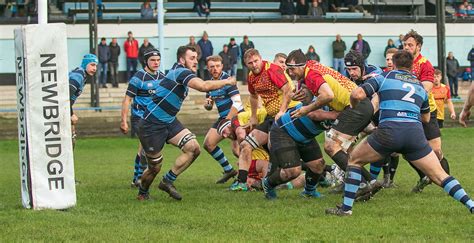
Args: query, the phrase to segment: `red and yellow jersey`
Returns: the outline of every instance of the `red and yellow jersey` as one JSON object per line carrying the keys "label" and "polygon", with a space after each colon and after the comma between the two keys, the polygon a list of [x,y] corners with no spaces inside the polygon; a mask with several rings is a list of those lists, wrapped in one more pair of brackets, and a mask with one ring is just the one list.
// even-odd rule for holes
{"label": "red and yellow jersey", "polygon": [[328,104],[330,108],[336,111],[341,111],[350,104],[350,95],[353,89],[354,89],[358,86],[349,79],[338,72],[317,62],[311,60],[306,63],[305,71],[304,82],[309,89],[310,89],[316,96],[320,87],[323,83],[327,83],[330,87],[334,94],[334,99]]}
{"label": "red and yellow jersey", "polygon": [[432,89],[432,93],[437,107],[437,119],[442,120],[444,120],[444,116],[445,104],[448,99],[451,99],[449,87],[443,84],[441,84],[441,85],[437,87],[435,85]]}
{"label": "red and yellow jersey", "polygon": [[260,148],[253,149],[252,154],[252,160],[264,160],[268,161],[269,160],[269,156],[268,152],[264,149],[259,147]]}
{"label": "red and yellow jersey", "polygon": [[[417,58],[415,59],[414,60],[412,69],[412,73],[417,77],[417,79],[421,82],[425,81],[434,82],[434,69],[432,65],[428,59],[419,54]],[[431,91],[428,95],[429,97],[430,112],[434,112],[436,109],[436,103],[434,98]]]}
{"label": "red and yellow jersey", "polygon": [[269,156],[267,151],[261,148],[257,148],[252,151],[252,158],[250,166],[248,172],[248,177],[256,180],[260,180],[263,176],[263,171],[261,171],[259,172],[257,168],[257,162],[258,160],[262,160],[269,161]]}
{"label": "red and yellow jersey", "polygon": [[[248,89],[251,94],[255,94],[261,97],[264,106],[269,116],[275,116],[280,110],[281,105],[282,101],[282,93],[281,89],[284,85],[288,83],[293,90],[294,85],[290,77],[286,74],[282,68],[272,63],[266,62],[268,61],[263,61],[263,66],[262,70],[259,75],[255,75],[251,71],[248,77]],[[299,103],[295,101],[290,101],[288,108],[296,106]]]}
{"label": "red and yellow jersey", "polygon": [[[234,129],[240,126],[243,126],[248,124],[250,120],[251,114],[251,109],[238,113],[238,115],[233,117],[231,121],[231,124]],[[257,109],[257,118],[258,124],[261,124],[265,119],[267,115],[267,112],[265,108],[262,107]]]}

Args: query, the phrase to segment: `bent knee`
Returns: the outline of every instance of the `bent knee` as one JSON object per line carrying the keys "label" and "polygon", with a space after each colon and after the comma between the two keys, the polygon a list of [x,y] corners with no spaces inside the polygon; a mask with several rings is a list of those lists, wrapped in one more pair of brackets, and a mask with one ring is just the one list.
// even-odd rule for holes
{"label": "bent knee", "polygon": [[292,180],[298,177],[301,173],[301,167],[294,167],[292,168],[282,169],[280,175],[283,180],[286,181]]}

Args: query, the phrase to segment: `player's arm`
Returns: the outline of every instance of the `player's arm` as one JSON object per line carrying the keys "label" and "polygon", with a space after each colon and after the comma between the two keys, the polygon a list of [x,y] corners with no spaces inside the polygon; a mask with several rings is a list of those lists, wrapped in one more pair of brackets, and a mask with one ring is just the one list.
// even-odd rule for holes
{"label": "player's arm", "polygon": [[124,132],[124,134],[128,133],[128,124],[127,119],[129,111],[129,109],[132,99],[133,98],[125,94],[123,101],[122,100],[121,117],[121,121],[120,128],[123,134]]}
{"label": "player's arm", "polygon": [[352,91],[350,98],[350,103],[352,108],[356,107],[360,101],[370,96],[375,95],[379,88],[379,79],[383,79],[385,78],[381,76],[377,76],[373,78],[371,78],[368,80],[363,84]]}
{"label": "player's arm", "polygon": [[304,116],[310,112],[314,111],[330,103],[334,98],[334,94],[332,90],[328,84],[326,83],[322,83],[317,91],[318,93],[317,97],[318,97],[316,101],[311,103],[296,110],[291,113],[291,117],[294,118],[298,118]]}
{"label": "player's arm", "polygon": [[215,90],[223,87],[226,85],[236,85],[236,81],[235,77],[230,77],[226,79],[222,80],[203,81],[203,80],[197,77],[194,77],[188,81],[188,86],[194,89],[199,91],[204,92]]}
{"label": "player's arm", "polygon": [[450,118],[454,120],[456,119],[456,114],[455,112],[453,103],[451,99],[449,97],[446,102],[450,113]]}
{"label": "player's arm", "polygon": [[338,118],[339,112],[335,111],[327,111],[319,109],[308,113],[307,117],[308,116],[311,120],[317,121],[334,120]]}
{"label": "player's arm", "polygon": [[258,107],[258,96],[259,95],[250,93],[250,98],[249,96],[251,111],[251,116],[248,124],[246,125],[251,127],[249,128],[252,129],[253,129],[254,126],[258,125],[257,111]]}
{"label": "player's arm", "polygon": [[293,91],[288,81],[286,84],[281,87],[282,95],[282,101],[279,112],[275,115],[275,120],[276,120],[286,112],[288,108],[288,106],[291,100],[291,97],[293,93]]}
{"label": "player's arm", "polygon": [[231,97],[232,102],[232,106],[226,118],[229,119],[230,119],[238,114],[239,111],[243,109],[242,103],[241,99],[240,94],[236,94]]}
{"label": "player's arm", "polygon": [[459,122],[462,126],[467,127],[467,123],[465,123],[469,120],[470,114],[470,110],[471,108],[474,104],[474,83],[472,83],[470,89],[469,89],[467,98],[465,102],[462,110],[459,116]]}

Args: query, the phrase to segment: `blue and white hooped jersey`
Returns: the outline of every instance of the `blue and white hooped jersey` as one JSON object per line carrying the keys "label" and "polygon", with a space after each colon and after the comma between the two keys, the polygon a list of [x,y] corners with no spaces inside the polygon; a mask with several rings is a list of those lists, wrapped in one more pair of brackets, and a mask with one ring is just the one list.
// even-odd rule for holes
{"label": "blue and white hooped jersey", "polygon": [[143,119],[154,122],[163,123],[170,123],[174,121],[182,105],[182,104],[188,93],[188,82],[197,76],[191,70],[186,68],[182,64],[175,63],[165,76],[159,83],[152,97],[152,101],[145,107],[145,111],[143,115]]}
{"label": "blue and white hooped jersey", "polygon": [[[314,121],[309,118],[310,117],[304,116],[296,119],[292,119],[290,115],[292,111],[299,109],[304,105],[301,103],[287,110],[287,112],[280,117],[276,122],[279,127],[283,129],[296,141],[300,143],[308,143],[321,133],[327,130],[330,126],[329,121]],[[326,110],[329,109],[325,106]]]}
{"label": "blue and white hooped jersey", "polygon": [[[383,70],[379,67],[374,65],[370,65],[370,64],[365,66],[365,75],[363,76],[369,76],[374,77],[383,73]],[[362,80],[356,81],[356,83],[359,87],[360,86],[368,80],[367,78],[366,80]]]}
{"label": "blue and white hooped jersey", "polygon": [[430,112],[427,93],[419,80],[414,75],[409,72],[401,70],[393,70],[374,77],[366,81],[361,87],[368,96],[378,93],[380,101],[379,107],[380,113],[379,119],[380,123],[387,121],[404,122],[421,122],[421,113],[426,113]]}
{"label": "blue and white hooped jersey", "polygon": [[[236,85],[227,85],[219,89],[211,91],[206,93],[206,98],[212,98],[214,101],[218,110],[220,119],[221,118],[225,118],[228,114],[232,108],[233,102],[230,98],[235,95],[240,94],[238,89]],[[230,77],[227,73],[224,72],[223,71],[218,80],[221,80],[226,79]]]}
{"label": "blue and white hooped jersey", "polygon": [[70,89],[69,87],[70,93],[70,99],[71,105],[74,104],[77,99],[81,94],[83,90],[86,80],[87,76],[86,72],[83,68],[79,67],[69,72],[69,83]]}
{"label": "blue and white hooped jersey", "polygon": [[155,92],[158,87],[159,82],[164,78],[164,74],[159,71],[156,75],[148,73],[143,68],[135,73],[133,77],[130,79],[128,87],[126,93],[127,96],[133,98],[132,109],[132,116],[136,116],[142,118],[146,108],[149,103],[152,102],[152,96]]}

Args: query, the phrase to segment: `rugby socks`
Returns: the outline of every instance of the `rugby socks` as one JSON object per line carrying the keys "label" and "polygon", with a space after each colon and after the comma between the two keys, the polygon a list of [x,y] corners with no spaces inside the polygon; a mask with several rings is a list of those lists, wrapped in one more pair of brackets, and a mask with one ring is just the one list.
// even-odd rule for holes
{"label": "rugby socks", "polygon": [[320,178],[321,175],[317,173],[312,172],[311,170],[307,170],[305,174],[305,183],[304,190],[307,192],[312,192],[316,190],[317,183],[319,182]]}
{"label": "rugby socks", "polygon": [[232,170],[233,168],[228,161],[222,150],[219,146],[215,146],[217,147],[211,152],[210,153],[213,158],[219,163],[224,170],[224,172],[228,172]]}
{"label": "rugby socks", "polygon": [[277,168],[279,169],[274,170],[272,174],[268,175],[266,180],[265,181],[266,185],[271,188],[273,188],[281,184],[286,183],[286,181],[283,181],[283,180],[280,175],[281,169],[282,168]]}
{"label": "rugby socks", "polygon": [[459,183],[454,177],[450,176],[448,176],[441,184],[445,192],[446,192],[452,197],[456,200],[461,202],[462,203],[473,213],[474,207],[474,203],[470,197],[467,194]]}
{"label": "rugby socks", "polygon": [[450,171],[449,164],[445,157],[443,157],[440,161],[440,163],[444,171],[448,174],[450,174]]}
{"label": "rugby socks", "polygon": [[135,158],[134,165],[134,171],[133,182],[136,182],[143,173],[143,170],[139,170],[141,169],[140,162],[141,157],[140,154],[137,154]]}
{"label": "rugby socks", "polygon": [[424,178],[425,176],[425,174],[415,166],[411,163],[409,161],[410,166],[418,173],[420,180]]}
{"label": "rugby socks", "polygon": [[376,180],[382,169],[382,162],[384,161],[377,161],[379,162],[371,163],[370,165],[370,169],[371,179]]}
{"label": "rugby socks", "polygon": [[148,194],[149,192],[149,188],[145,189],[140,185],[139,188],[139,194],[144,195],[144,194]]}
{"label": "rugby socks", "polygon": [[390,173],[390,180],[393,181],[396,171],[398,167],[399,161],[399,156],[391,156],[390,159],[389,167]]}
{"label": "rugby socks", "polygon": [[249,171],[244,170],[240,170],[238,171],[238,175],[237,179],[239,183],[245,183],[247,182],[248,172]]}
{"label": "rugby socks", "polygon": [[[344,171],[346,171],[348,163],[348,154],[341,150],[339,150],[332,158],[339,167]],[[361,172],[366,182],[367,181],[371,181],[371,175],[363,166]]]}
{"label": "rugby socks", "polygon": [[173,170],[170,170],[162,177],[172,183],[176,181],[177,177],[177,175],[176,174],[171,171]]}
{"label": "rugby socks", "polygon": [[356,196],[356,192],[358,191],[362,178],[361,169],[360,167],[352,166],[348,166],[346,172],[346,177],[344,181],[344,196],[342,208],[343,211],[351,211]]}

